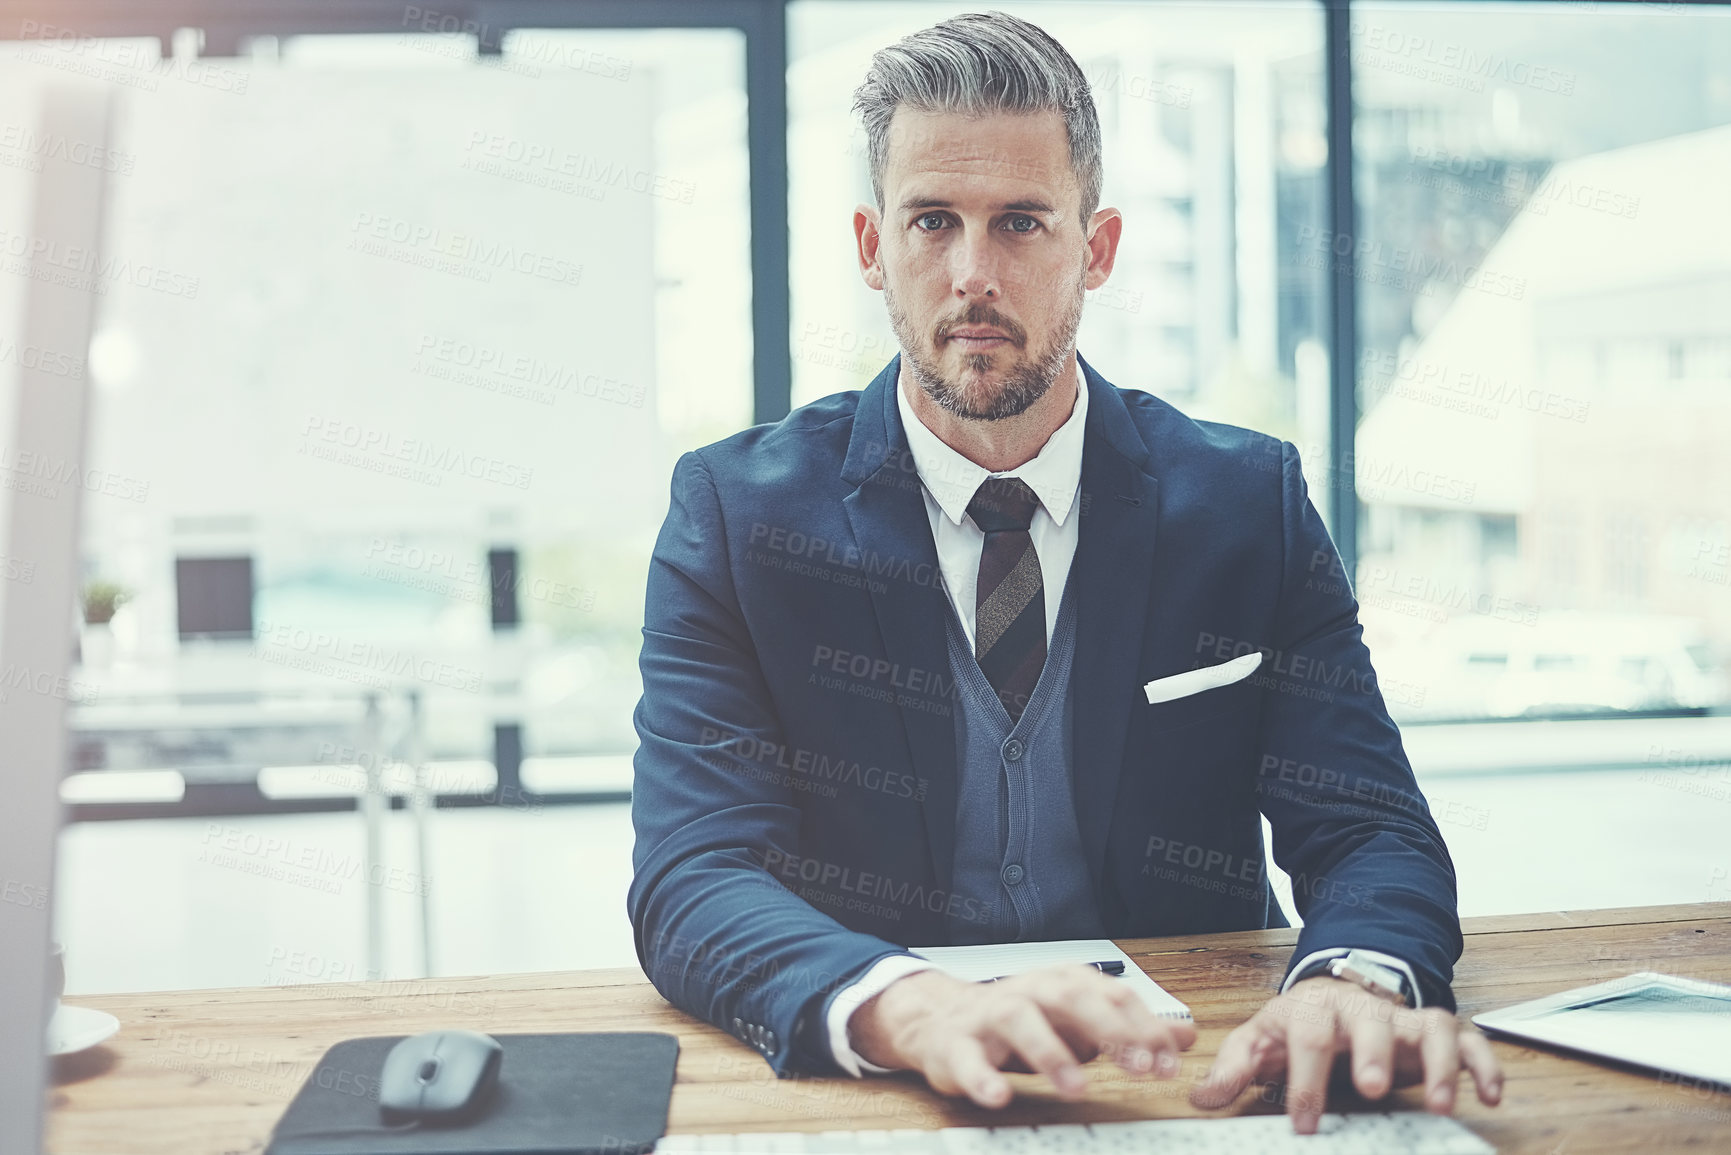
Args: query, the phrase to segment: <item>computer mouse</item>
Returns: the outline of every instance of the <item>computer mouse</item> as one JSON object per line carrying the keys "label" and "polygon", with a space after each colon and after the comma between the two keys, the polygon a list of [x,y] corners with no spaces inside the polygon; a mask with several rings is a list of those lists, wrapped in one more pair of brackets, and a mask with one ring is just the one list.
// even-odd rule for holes
{"label": "computer mouse", "polygon": [[496,1086],[504,1047],[490,1035],[466,1029],[434,1030],[402,1039],[389,1051],[380,1073],[380,1108],[386,1122],[419,1121],[433,1123],[456,1123],[472,1118]]}

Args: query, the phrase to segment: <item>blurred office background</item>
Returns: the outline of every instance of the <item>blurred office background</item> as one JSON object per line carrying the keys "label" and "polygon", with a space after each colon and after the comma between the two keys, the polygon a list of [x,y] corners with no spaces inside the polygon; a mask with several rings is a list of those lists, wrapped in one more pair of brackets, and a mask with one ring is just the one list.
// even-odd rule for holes
{"label": "blurred office background", "polygon": [[[966,7],[912,2],[357,5],[279,25],[276,6],[235,0],[225,23],[177,24],[177,5],[150,0],[126,15],[75,3],[29,6],[0,28],[0,384],[44,356],[93,387],[89,459],[65,469],[12,454],[0,461],[15,501],[46,485],[84,485],[84,585],[56,905],[72,993],[635,965],[623,897],[630,873],[629,791],[644,576],[678,454],[873,377],[897,351],[880,299],[857,276],[850,212],[871,197],[863,133],[848,107],[873,50]],[[1316,500],[1344,552],[1354,587],[1385,697],[1456,861],[1465,915],[1731,898],[1731,8],[1710,3],[1352,3],[1000,3],[1062,40],[1090,77],[1106,140],[1105,199],[1126,217],[1116,271],[1087,303],[1079,348],[1111,381],[1298,444]],[[31,350],[21,332],[34,173],[65,149],[109,173],[102,260],[59,259],[99,297],[89,350]],[[110,88],[117,126],[106,146],[44,138],[33,115],[45,86],[71,81]],[[30,559],[1,559],[0,584],[31,581]]]}

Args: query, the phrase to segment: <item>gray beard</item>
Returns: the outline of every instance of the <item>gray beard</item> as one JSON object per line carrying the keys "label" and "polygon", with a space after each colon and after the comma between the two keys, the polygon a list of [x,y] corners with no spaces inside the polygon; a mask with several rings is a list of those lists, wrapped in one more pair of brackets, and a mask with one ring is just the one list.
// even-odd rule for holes
{"label": "gray beard", "polygon": [[[1077,279],[1077,291],[1050,342],[1030,357],[1019,358],[1011,367],[997,391],[980,405],[970,404],[964,387],[946,377],[935,361],[926,355],[925,346],[904,312],[899,307],[886,278],[885,297],[891,323],[916,382],[931,400],[947,411],[964,419],[996,421],[1018,416],[1046,395],[1073,352],[1084,303],[1083,280]],[[964,354],[964,367],[979,373],[990,370],[996,355],[984,353]],[[975,317],[971,309],[961,324],[990,324],[988,317]]]}

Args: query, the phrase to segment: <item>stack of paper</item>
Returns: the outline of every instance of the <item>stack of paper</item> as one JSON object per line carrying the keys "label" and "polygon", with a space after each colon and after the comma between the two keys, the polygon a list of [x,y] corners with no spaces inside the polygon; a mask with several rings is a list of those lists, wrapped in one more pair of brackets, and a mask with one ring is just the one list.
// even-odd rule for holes
{"label": "stack of paper", "polygon": [[909,948],[911,952],[936,964],[947,973],[967,981],[981,981],[1013,975],[1050,966],[1076,962],[1087,963],[1116,960],[1124,963],[1124,971],[1118,980],[1132,985],[1150,1011],[1162,1017],[1190,1020],[1192,1016],[1188,1007],[1162,988],[1110,939],[1091,939]]}

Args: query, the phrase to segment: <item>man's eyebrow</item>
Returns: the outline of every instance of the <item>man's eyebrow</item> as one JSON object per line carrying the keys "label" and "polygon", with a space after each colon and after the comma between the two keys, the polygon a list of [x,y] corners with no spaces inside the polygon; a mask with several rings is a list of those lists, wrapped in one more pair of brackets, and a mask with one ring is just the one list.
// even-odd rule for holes
{"label": "man's eyebrow", "polygon": [[[1010,201],[997,206],[1001,211],[1015,211],[1051,213],[1057,211],[1052,205],[1040,199]],[[904,212],[922,208],[949,208],[954,207],[951,201],[914,195],[903,201],[898,210]]]}

